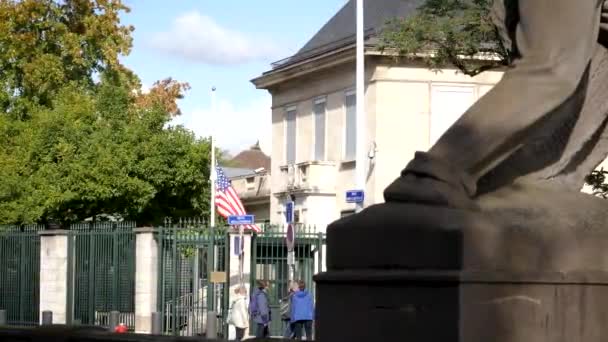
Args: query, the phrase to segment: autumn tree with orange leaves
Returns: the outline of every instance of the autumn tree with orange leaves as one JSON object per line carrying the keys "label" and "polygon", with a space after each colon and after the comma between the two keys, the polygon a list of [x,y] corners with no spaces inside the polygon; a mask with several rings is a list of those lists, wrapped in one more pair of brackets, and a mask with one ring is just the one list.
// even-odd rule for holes
{"label": "autumn tree with orange leaves", "polygon": [[168,125],[173,116],[181,114],[177,102],[190,87],[170,78],[155,83],[149,92],[143,94],[139,78],[119,61],[131,51],[133,27],[121,23],[120,14],[130,10],[121,0],[0,0],[0,166],[0,224],[42,223],[51,221],[68,223],[85,219],[119,218],[135,220],[142,224],[154,223],[166,217],[204,215],[209,211],[209,172],[209,144],[184,128]]}

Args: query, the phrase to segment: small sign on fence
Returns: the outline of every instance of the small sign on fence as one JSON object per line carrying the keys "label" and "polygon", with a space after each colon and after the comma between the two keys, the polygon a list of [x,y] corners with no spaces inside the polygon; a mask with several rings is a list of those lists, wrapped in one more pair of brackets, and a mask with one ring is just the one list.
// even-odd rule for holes
{"label": "small sign on fence", "polygon": [[226,281],[226,272],[220,271],[214,271],[216,272],[211,272],[210,276],[210,280],[211,282],[216,284],[221,283],[225,283]]}

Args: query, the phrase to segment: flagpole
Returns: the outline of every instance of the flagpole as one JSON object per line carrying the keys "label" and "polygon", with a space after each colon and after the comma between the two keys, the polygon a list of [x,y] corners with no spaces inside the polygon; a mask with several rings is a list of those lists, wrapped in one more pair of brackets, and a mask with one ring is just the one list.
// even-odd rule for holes
{"label": "flagpole", "polygon": [[[217,179],[216,161],[215,150],[215,140],[213,134],[213,127],[212,132],[210,136],[211,150],[210,180],[211,185],[210,206],[210,226],[213,227],[215,226],[216,218],[216,210],[215,206],[216,188],[215,183]],[[216,88],[212,86],[211,93],[211,108],[212,116],[216,116],[216,101],[215,96]]]}
{"label": "flagpole", "polygon": [[[214,245],[215,235],[214,230],[216,222],[216,204],[215,206],[216,189],[217,171],[216,166],[215,143],[213,125],[211,125],[210,144],[211,153],[210,168],[210,216],[209,231],[212,243],[210,245],[209,254],[207,257],[207,267],[210,272],[215,270],[214,263],[215,250]],[[207,338],[216,338],[216,330],[211,326],[215,326],[215,298],[214,284],[209,280],[207,287]],[[216,117],[216,104],[215,97],[216,89],[214,85],[211,90],[211,111],[212,117]]]}
{"label": "flagpole", "polygon": [[[364,11],[363,0],[357,0],[356,5],[356,161],[355,182],[357,189],[365,191],[366,185],[366,178],[365,174],[366,164],[366,159],[365,142],[367,130],[366,123],[364,93],[365,89],[364,66],[365,68],[364,57]],[[364,203],[357,203],[356,209],[357,213],[363,209]]]}

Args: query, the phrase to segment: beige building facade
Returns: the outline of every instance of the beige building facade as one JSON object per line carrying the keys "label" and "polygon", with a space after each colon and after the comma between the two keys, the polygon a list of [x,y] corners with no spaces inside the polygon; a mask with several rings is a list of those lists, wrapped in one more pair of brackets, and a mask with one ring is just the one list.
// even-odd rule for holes
{"label": "beige building facade", "polygon": [[[345,192],[355,188],[355,101],[355,68],[353,51],[346,50],[340,64],[331,63],[339,56],[328,56],[326,60],[313,63],[307,73],[284,79],[278,78],[266,84],[264,76],[256,80],[258,87],[268,89],[272,95],[272,129],[273,139],[270,192],[270,221],[279,223],[284,222],[285,203],[294,199],[296,221],[323,226],[342,216],[352,213],[355,208],[354,204],[346,203]],[[368,159],[365,166],[366,170],[365,206],[382,202],[384,188],[398,176],[400,171],[413,157],[416,151],[428,149],[432,144],[467,108],[496,84],[502,76],[502,72],[487,72],[473,78],[458,73],[454,70],[431,71],[422,66],[400,64],[369,50],[366,59],[365,109],[367,132]]]}
{"label": "beige building facade", "polygon": [[[345,192],[355,188],[356,123],[355,114],[355,1],[349,0],[296,55],[274,64],[271,70],[252,80],[257,88],[266,90],[272,95],[272,139],[270,195],[270,220],[274,223],[285,223],[285,203],[295,201],[295,221],[323,227],[340,217],[354,212],[355,204],[346,203]],[[365,83],[366,151],[368,158],[364,166],[366,171],[365,206],[383,202],[383,191],[400,173],[417,151],[427,151],[447,128],[476,101],[490,90],[502,77],[502,71],[487,71],[472,78],[452,69],[433,71],[414,59],[397,61],[392,57],[378,51],[379,34],[387,21],[395,17],[406,17],[415,12],[422,0],[397,1],[389,0],[365,1],[366,42],[365,47]]]}

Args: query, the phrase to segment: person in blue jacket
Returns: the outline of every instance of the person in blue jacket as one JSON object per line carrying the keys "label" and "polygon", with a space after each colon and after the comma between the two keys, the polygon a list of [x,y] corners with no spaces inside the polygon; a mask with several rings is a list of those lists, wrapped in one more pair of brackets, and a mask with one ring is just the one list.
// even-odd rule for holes
{"label": "person in blue jacket", "polygon": [[298,290],[291,296],[291,321],[295,339],[301,340],[303,335],[302,332],[305,330],[307,340],[312,340],[312,330],[314,315],[314,305],[312,295],[306,289],[306,285],[304,281],[300,280],[298,283]]}
{"label": "person in blue jacket", "polygon": [[258,280],[257,283],[258,288],[254,292],[251,297],[249,309],[251,317],[256,324],[256,338],[260,338],[269,337],[269,327],[271,320],[271,311],[270,311],[268,295],[266,291],[267,286],[267,282],[263,280]]}

